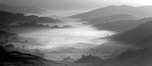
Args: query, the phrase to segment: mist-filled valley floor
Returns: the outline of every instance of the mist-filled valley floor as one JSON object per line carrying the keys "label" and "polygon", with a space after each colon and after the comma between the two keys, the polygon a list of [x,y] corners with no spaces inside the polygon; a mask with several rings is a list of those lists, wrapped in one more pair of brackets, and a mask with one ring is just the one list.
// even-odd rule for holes
{"label": "mist-filled valley floor", "polygon": [[151,45],[152,41],[152,16],[151,14],[152,10],[151,6],[136,7],[125,5],[118,6],[109,6],[91,11],[71,16],[67,17],[48,17],[33,15],[28,15],[23,13],[13,12],[8,10],[4,10],[0,11],[0,66],[152,66],[152,49]]}
{"label": "mist-filled valley floor", "polygon": [[[107,41],[106,39],[99,39],[101,38],[109,36],[115,34],[115,32],[103,30],[98,30],[94,28],[87,24],[82,24],[84,23],[74,20],[76,21],[69,20],[71,21],[59,23],[53,25],[53,23],[48,24],[53,27],[50,28],[42,29],[37,30],[33,29],[29,31],[26,31],[26,33],[23,29],[23,32],[19,32],[18,36],[22,39],[27,41],[25,43],[21,43],[22,44],[23,44],[25,49],[31,49],[29,50],[38,49],[40,50],[46,54],[47,58],[51,58],[51,57],[53,54],[53,58],[59,58],[63,59],[64,55],[65,57],[73,55],[75,56],[73,58],[77,57],[77,53],[79,58],[83,53],[84,55],[87,50],[88,52],[88,49],[93,48]],[[16,46],[20,47],[20,43],[19,43],[17,43]],[[56,56],[58,57],[55,57]]]}

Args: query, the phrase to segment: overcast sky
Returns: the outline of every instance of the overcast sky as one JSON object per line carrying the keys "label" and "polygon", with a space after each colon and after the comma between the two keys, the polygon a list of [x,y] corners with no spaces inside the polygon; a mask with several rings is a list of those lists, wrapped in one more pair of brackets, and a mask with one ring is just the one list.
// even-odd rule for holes
{"label": "overcast sky", "polygon": [[18,6],[18,5],[21,6],[21,5],[24,6],[36,6],[40,8],[49,10],[55,12],[53,11],[57,11],[58,14],[60,11],[65,14],[69,13],[69,15],[73,13],[78,13],[82,10],[83,11],[87,10],[94,9],[107,6],[110,5],[123,5],[121,4],[125,5],[123,4],[128,5],[139,6],[148,5],[152,5],[152,0],[0,0],[0,3],[4,3],[9,5]]}

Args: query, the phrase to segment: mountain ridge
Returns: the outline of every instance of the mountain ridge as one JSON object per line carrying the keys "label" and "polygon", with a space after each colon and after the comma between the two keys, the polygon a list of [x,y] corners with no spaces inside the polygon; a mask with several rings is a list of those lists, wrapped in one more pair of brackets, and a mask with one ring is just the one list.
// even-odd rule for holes
{"label": "mountain ridge", "polygon": [[134,28],[145,23],[146,22],[152,20],[152,17],[148,17],[150,18],[146,18],[135,20],[124,20],[111,22],[103,23],[94,25],[91,27],[94,27],[100,30],[108,30],[116,32],[120,32],[118,33],[123,32],[124,32]]}
{"label": "mountain ridge", "polygon": [[[86,20],[98,17],[102,17],[107,16],[118,14],[126,14],[134,16],[140,18],[144,18],[152,16],[151,13],[152,15],[151,10],[152,12],[152,7],[151,9],[152,6],[145,6],[136,7],[127,5],[121,5],[117,6],[113,5],[114,6],[109,6],[102,8],[101,8],[94,10],[88,12],[75,15],[71,16],[71,17],[75,18],[79,18],[83,20]],[[146,7],[147,7],[149,8],[147,9]]]}

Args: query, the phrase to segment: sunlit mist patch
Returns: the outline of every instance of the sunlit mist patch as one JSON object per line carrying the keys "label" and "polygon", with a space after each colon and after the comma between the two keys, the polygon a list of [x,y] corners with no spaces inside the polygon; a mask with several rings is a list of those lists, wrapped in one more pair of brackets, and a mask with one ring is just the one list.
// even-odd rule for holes
{"label": "sunlit mist patch", "polygon": [[101,31],[97,30],[92,27],[91,27],[88,25],[78,24],[72,25],[74,23],[70,23],[72,26],[76,26],[74,27],[69,28],[55,29],[51,29],[41,30],[33,32],[18,34],[23,37],[24,37],[37,39],[37,43],[38,43],[40,44],[35,44],[31,47],[29,44],[28,49],[54,49],[60,47],[70,47],[79,48],[83,49],[93,47],[99,45],[105,41],[105,40],[97,39],[99,38],[108,36],[106,35],[111,35],[115,33],[108,31]]}

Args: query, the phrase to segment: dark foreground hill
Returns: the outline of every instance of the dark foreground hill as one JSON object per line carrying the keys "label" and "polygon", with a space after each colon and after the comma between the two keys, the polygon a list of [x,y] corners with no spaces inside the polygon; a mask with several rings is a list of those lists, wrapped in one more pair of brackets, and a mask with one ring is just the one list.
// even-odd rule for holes
{"label": "dark foreground hill", "polygon": [[100,58],[96,56],[85,56],[75,62],[75,65],[88,66],[151,66],[152,64],[152,47],[148,47],[146,48],[139,49],[133,50],[128,50],[123,52],[119,55],[115,56],[112,57],[114,58],[108,58],[110,59],[103,60]]}
{"label": "dark foreground hill", "polygon": [[152,64],[152,47],[147,47],[149,48],[146,48],[135,50],[126,51],[122,53],[122,54],[115,58],[111,60],[108,60],[105,65],[102,66],[151,66]]}
{"label": "dark foreground hill", "polygon": [[0,48],[0,66],[50,66],[55,65],[60,66],[65,64],[58,63],[50,60],[47,60],[43,58],[33,55],[25,53],[23,53],[16,51],[9,52],[5,50],[1,45]]}

